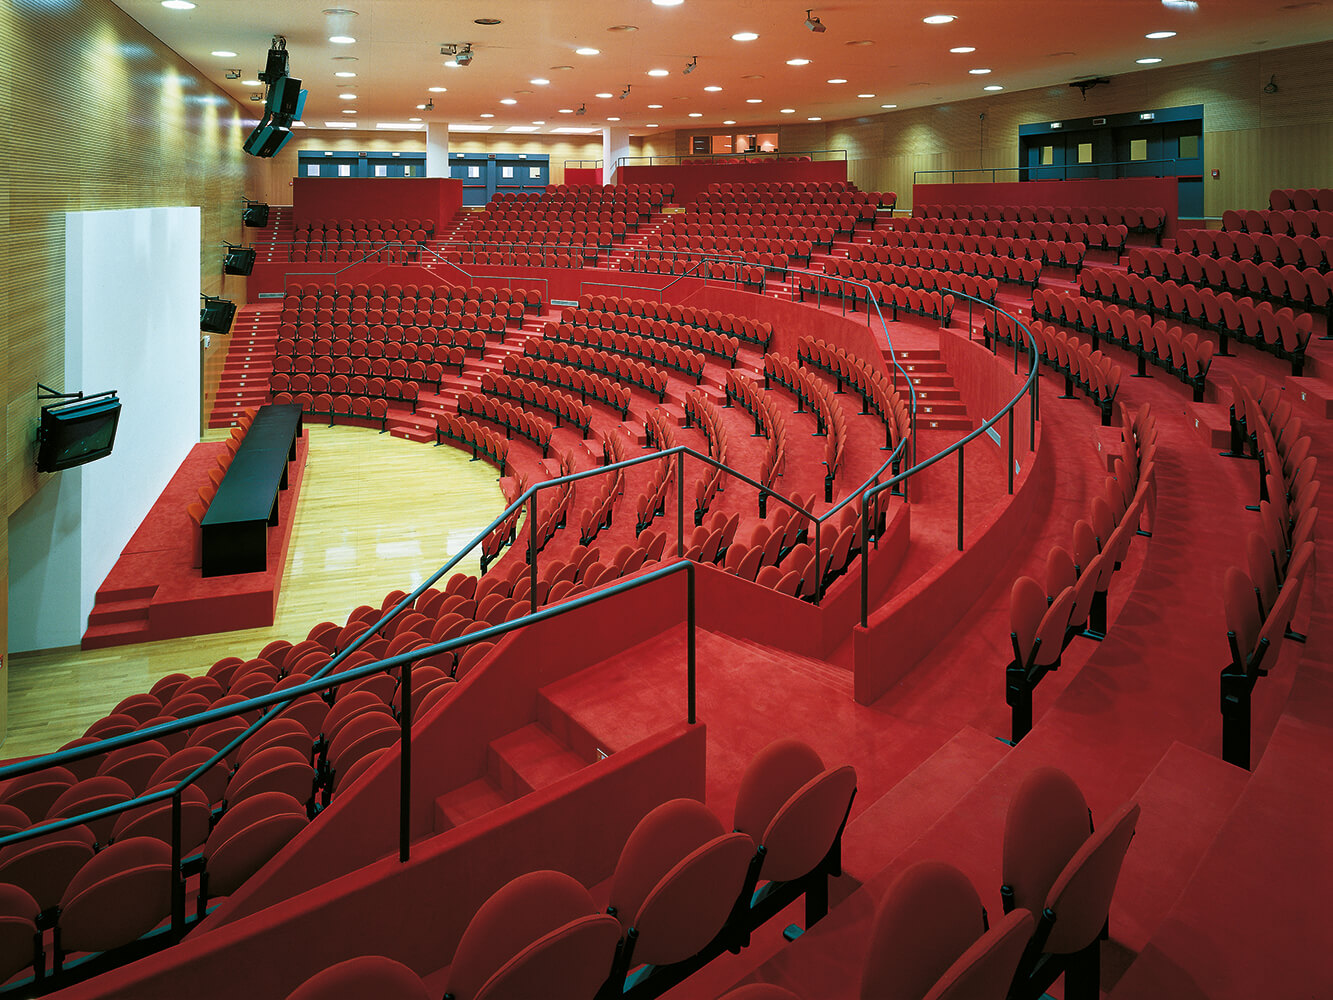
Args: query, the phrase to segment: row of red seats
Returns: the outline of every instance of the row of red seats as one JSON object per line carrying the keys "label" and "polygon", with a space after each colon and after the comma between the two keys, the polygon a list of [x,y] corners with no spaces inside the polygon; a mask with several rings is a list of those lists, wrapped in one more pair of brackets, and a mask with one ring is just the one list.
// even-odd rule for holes
{"label": "row of red seats", "polygon": [[[844,508],[836,523],[830,520],[822,530],[824,538],[821,548],[823,558],[816,560],[813,545],[815,540],[812,523],[807,518],[784,505],[779,504],[752,527],[746,542],[735,540],[725,550],[723,565],[724,571],[796,599],[807,593],[813,595],[818,587],[824,588],[845,571],[854,555],[859,553],[859,509],[854,503]],[[807,510],[814,500],[797,494],[792,501]]]}
{"label": "row of red seats", "polygon": [[[608,910],[600,912],[586,888],[569,876],[555,871],[534,871],[514,879],[493,893],[472,916],[442,976],[447,996],[460,1000],[495,1000],[542,995],[569,1000],[585,1000],[635,984],[655,995],[730,948],[738,948],[776,912],[771,901],[824,895],[857,781],[852,767],[826,767],[811,747],[786,739],[764,749],[747,766],[729,834],[708,807],[693,799],[673,799],[648,812],[631,832],[614,867]],[[343,1000],[353,995],[424,998],[427,990],[413,971],[387,959],[368,957],[337,965],[313,977],[291,994],[292,1000]],[[816,904],[811,912],[817,920],[828,907]]]}
{"label": "row of red seats", "polygon": [[[1077,271],[1082,265],[1088,247],[1080,242],[1012,237],[962,235],[884,230],[877,230],[869,234],[871,246],[855,245],[851,251],[862,253],[862,258],[873,247],[911,247],[985,254],[1035,261],[1048,265],[1072,267]],[[876,255],[875,260],[885,261]]]}
{"label": "row of red seats", "polygon": [[1322,272],[1312,266],[1301,269],[1290,263],[1280,265],[1267,261],[1260,263],[1247,259],[1238,262],[1230,258],[1218,259],[1168,251],[1149,251],[1140,257],[1131,252],[1128,271],[1146,278],[1166,279],[1197,286],[1266,298],[1276,303],[1327,311],[1333,296],[1333,272]]}
{"label": "row of red seats", "polygon": [[541,409],[553,415],[559,428],[562,420],[580,429],[586,440],[592,428],[592,412],[590,407],[565,392],[503,373],[486,370],[481,373],[481,392],[500,398],[522,403],[525,407]]}
{"label": "row of red seats", "polygon": [[705,259],[701,269],[702,276],[733,283],[738,287],[754,292],[763,293],[767,278],[767,268],[761,264],[737,263],[727,260]]}
{"label": "row of red seats", "polygon": [[327,299],[332,309],[376,306],[376,300],[383,300],[382,308],[390,308],[393,301],[408,302],[460,299],[464,301],[521,302],[528,310],[540,310],[543,301],[541,289],[503,286],[467,286],[445,282],[434,284],[398,283],[337,283],[326,281],[305,283],[293,282],[284,291],[284,307],[294,300],[304,303],[308,298],[317,303]]}
{"label": "row of red seats", "polygon": [[[1039,289],[1034,292],[1032,316],[1092,336],[1092,349],[1097,350],[1101,341],[1115,344],[1138,356],[1138,376],[1146,375],[1146,362],[1150,361],[1191,387],[1195,403],[1204,401],[1206,379],[1216,349],[1214,344],[1194,331],[1186,333],[1178,326],[1168,326],[1165,320],[1154,322],[1150,316],[1125,308],[1061,291]],[[1004,335],[1006,325],[1012,323],[1001,316],[1000,339],[1009,342]],[[986,318],[987,337],[990,335],[990,317]]]}
{"label": "row of red seats", "polygon": [[628,419],[631,394],[627,387],[615,383],[601,375],[568,365],[548,361],[538,358],[512,354],[504,356],[503,372],[508,375],[526,380],[573,390],[578,393],[586,405],[590,398],[613,408],[621,414],[622,419]]}
{"label": "row of red seats", "polygon": [[1058,668],[1063,651],[1078,636],[1102,639],[1108,630],[1107,605],[1109,582],[1155,502],[1155,458],[1158,436],[1155,416],[1146,404],[1133,415],[1123,414],[1121,454],[1115,459],[1112,475],[1092,502],[1088,518],[1075,522],[1070,549],[1055,545],[1047,556],[1045,585],[1029,576],[1020,576],[1012,586],[1010,598],[1010,636],[1014,657],[1006,668],[1006,700],[1012,711],[1012,741],[1019,742],[1033,725],[1033,690],[1047,673]]}
{"label": "row of red seats", "polygon": [[1133,231],[1160,232],[1166,218],[1166,211],[1159,207],[1025,206],[999,205],[922,205],[913,208],[912,216],[920,219],[969,220],[1004,222],[1078,224],[1124,226]]}
{"label": "row of red seats", "polygon": [[1309,313],[1296,313],[1289,307],[1275,309],[1269,301],[1256,302],[1250,298],[1236,298],[1229,292],[1217,292],[1115,272],[1089,268],[1081,276],[1081,289],[1086,296],[1101,298],[1156,314],[1179,318],[1213,331],[1222,336],[1222,350],[1228,337],[1258,348],[1290,362],[1293,374],[1299,376],[1303,369],[1307,348],[1313,329],[1313,319]]}
{"label": "row of red seats", "polygon": [[650,338],[683,345],[725,361],[734,368],[739,350],[739,340],[733,336],[714,332],[708,328],[691,326],[662,319],[650,319],[645,316],[608,311],[591,310],[583,307],[576,308],[567,306],[562,310],[562,323]]}
{"label": "row of red seats", "polygon": [[293,263],[354,263],[377,262],[402,265],[421,260],[418,245],[407,246],[399,244],[372,243],[367,242],[332,244],[294,244],[288,249],[287,260]]}
{"label": "row of red seats", "polygon": [[446,316],[489,318],[497,316],[514,321],[521,320],[525,306],[519,302],[504,302],[452,299],[434,300],[409,300],[389,303],[384,306],[362,308],[354,306],[346,309],[303,303],[298,306],[283,307],[282,324],[349,325],[392,325],[404,322],[424,326],[432,325],[436,316]]}
{"label": "row of red seats", "polygon": [[325,370],[361,374],[376,373],[359,370],[380,360],[431,360],[441,363],[454,363],[454,351],[480,353],[484,351],[488,334],[495,334],[503,340],[504,325],[493,316],[486,324],[477,318],[466,320],[467,325],[452,326],[380,325],[337,326],[327,332],[333,337],[320,337],[318,328],[298,327],[295,336],[280,328],[275,357],[275,365],[285,358],[292,362],[294,370],[302,357],[311,360],[313,371]]}
{"label": "row of red seats", "polygon": [[1304,189],[1274,189],[1270,192],[1269,203],[1270,210],[1281,211],[1289,209],[1304,211],[1315,209],[1326,211],[1333,211],[1333,189],[1325,188],[1319,189],[1308,188]]}
{"label": "row of red seats", "polygon": [[1122,374],[1121,368],[1099,350],[1095,350],[1088,344],[1066,334],[1064,330],[1035,321],[1030,328],[1040,353],[1040,361],[1065,376],[1065,392],[1060,398],[1073,399],[1073,388],[1079,388],[1100,409],[1103,427],[1110,425],[1114,401],[1117,394]]}
{"label": "row of red seats", "polygon": [[833,483],[842,466],[847,438],[846,417],[832,390],[820,380],[802,370],[799,364],[781,355],[765,354],[763,370],[766,390],[773,380],[793,392],[798,399],[797,412],[803,412],[805,406],[809,405],[816,418],[816,435],[825,435],[824,457],[825,475],[825,502],[830,503],[834,500]]}
{"label": "row of red seats", "polygon": [[768,256],[771,266],[777,268],[771,255],[749,254],[756,259],[750,263],[711,259],[700,253],[685,251],[658,250],[652,251],[636,250],[618,260],[617,269],[629,272],[674,275],[689,275],[718,278],[730,281],[740,280],[748,287],[757,287],[762,290],[767,265],[759,263],[761,256]]}
{"label": "row of red seats", "polygon": [[[664,515],[668,489],[675,479],[677,461],[668,457],[649,464],[649,481],[634,500],[636,520],[636,537],[648,529],[656,518]],[[645,432],[649,447],[662,451],[668,450],[676,446],[674,421],[658,408],[654,408],[645,415]]]}
{"label": "row of red seats", "polygon": [[192,548],[191,567],[196,569],[202,566],[202,521],[229,468],[239,446],[254,419],[256,408],[252,407],[245,410],[238,419],[237,424],[224,444],[224,450],[219,456],[216,464],[207,474],[207,481],[198,488],[196,501],[186,503],[185,512],[191,522],[192,538]]}
{"label": "row of red seats", "polygon": [[546,322],[543,334],[544,339],[577,345],[584,345],[678,371],[694,379],[697,385],[702,381],[706,361],[703,354],[664,340],[617,331],[560,323]]}
{"label": "row of red seats", "polygon": [[579,224],[572,221],[535,223],[528,225],[490,220],[473,225],[466,224],[458,230],[456,239],[466,242],[482,241],[503,244],[537,244],[551,246],[590,247],[608,249],[625,240],[629,232],[624,227]]}
{"label": "row of red seats", "polygon": [[1225,210],[1222,219],[1222,230],[1230,232],[1243,232],[1255,235],[1263,234],[1299,236],[1333,236],[1333,210],[1319,210],[1315,209],[1300,211],[1290,209],[1281,211],[1265,210]]}
{"label": "row of red seats", "polygon": [[1245,568],[1229,566],[1223,579],[1223,599],[1231,657],[1220,676],[1224,759],[1237,766],[1250,767],[1250,700],[1258,678],[1275,668],[1284,639],[1305,640],[1292,626],[1303,586],[1311,578],[1319,487],[1316,458],[1311,455],[1311,438],[1301,433],[1301,421],[1280,387],[1260,377],[1252,382],[1235,380],[1233,398],[1233,454],[1240,455],[1237,437],[1259,461],[1259,496],[1260,528],[1247,535]]}
{"label": "row of red seats", "polygon": [[[625,473],[624,469],[617,469],[598,483],[596,497],[592,503],[584,505],[580,518],[580,544],[590,545],[603,529],[611,527],[614,507],[624,491]],[[604,436],[604,455],[609,465],[624,461],[625,455],[622,435],[616,434]]]}
{"label": "row of red seats", "polygon": [[529,341],[525,346],[524,355],[531,358],[550,361],[629,383],[656,394],[660,402],[664,401],[668,384],[667,373],[653,366],[618,356],[607,352],[541,339]]}
{"label": "row of red seats", "polygon": [[1047,240],[1082,243],[1089,248],[1122,252],[1127,242],[1128,228],[1122,225],[1045,222],[1006,222],[947,219],[922,219],[913,217],[896,222],[895,227],[901,231],[934,234],[985,236]]}
{"label": "row of red seats", "polygon": [[[272,402],[278,405],[295,404],[300,406],[305,414],[312,416],[328,417],[330,425],[343,424],[352,426],[377,427],[383,432],[387,430],[388,404],[391,398],[397,400],[403,397],[389,395],[390,390],[386,384],[385,395],[378,396],[366,395],[335,395],[324,393],[276,391],[271,396]],[[402,383],[394,389],[403,393],[403,387],[412,383]]]}
{"label": "row of red seats", "polygon": [[[420,379],[335,375],[331,376],[320,374],[308,375],[299,372],[289,375],[277,373],[270,377],[269,394],[275,396],[280,393],[298,395],[309,393],[317,397],[323,395],[363,397],[411,404],[414,413],[417,399],[420,393],[419,382],[432,383],[431,379],[424,376]],[[313,415],[332,415],[333,411],[327,408],[320,412],[318,407]],[[433,373],[442,376],[441,370]]]}
{"label": "row of red seats", "polygon": [[783,258],[779,266],[786,268],[788,258],[808,261],[815,245],[810,240],[772,239],[764,237],[661,234],[645,238],[644,247],[648,250],[685,250],[699,252],[714,252],[741,255],[752,254],[768,254]]}
{"label": "row of red seats", "polygon": [[1219,230],[1198,229],[1177,231],[1175,243],[1176,252],[1216,258],[1295,265],[1301,267],[1312,267],[1324,272],[1328,271],[1333,255],[1333,235],[1316,236],[1237,232]]}
{"label": "row of red seats", "polygon": [[843,260],[825,262],[826,275],[803,274],[798,277],[798,289],[802,302],[808,293],[851,301],[854,310],[857,303],[870,304],[872,299],[882,307],[892,309],[896,320],[899,310],[936,320],[943,327],[949,326],[956,301],[952,290],[993,304],[998,284],[996,279],[894,265],[879,265]]}
{"label": "row of red seats", "polygon": [[507,438],[516,432],[541,448],[543,457],[549,455],[550,445],[554,430],[551,424],[543,418],[529,413],[521,406],[495,400],[484,394],[465,391],[459,394],[457,400],[457,412],[460,416],[475,417],[501,425],[505,430]]}
{"label": "row of red seats", "polygon": [[[1040,279],[1042,267],[1041,261],[989,254],[950,250],[885,246],[881,247],[853,247],[849,259],[947,271],[1024,285],[1035,288]],[[1077,267],[1076,260],[1070,260],[1066,266]],[[1077,244],[1063,244],[1072,248],[1081,246]]]}
{"label": "row of red seats", "polygon": [[778,476],[784,475],[786,462],[786,442],[787,430],[785,413],[768,393],[762,390],[751,377],[730,370],[726,373],[725,394],[725,406],[739,405],[754,417],[754,435],[766,438],[768,443],[761,461],[758,477],[763,486],[772,488]]}
{"label": "row of red seats", "polygon": [[[713,401],[698,390],[692,390],[686,394],[684,402],[686,425],[697,424],[705,435],[708,445],[708,455],[723,466],[727,463],[727,432],[719,410]],[[693,497],[695,524],[701,524],[718,492],[725,487],[726,474],[720,469],[710,466],[687,489],[687,496]]]}
{"label": "row of red seats", "polygon": [[387,231],[410,231],[423,230],[429,232],[434,230],[434,222],[429,219],[383,218],[368,219],[358,218],[340,218],[307,220],[294,224],[294,233],[335,233],[376,230]]}
{"label": "row of red seats", "polygon": [[[612,184],[548,184],[544,191],[538,197],[543,199],[562,198],[600,200],[614,200],[622,198],[632,198],[645,194],[660,203],[660,199],[670,200],[675,194],[675,185],[671,182],[646,182],[642,183]],[[523,197],[515,193],[515,199]]]}
{"label": "row of red seats", "polygon": [[[340,376],[347,380],[354,376],[405,379],[431,384],[438,390],[446,367],[456,369],[460,374],[466,358],[464,346],[416,345],[414,350],[408,351],[409,344],[403,344],[398,358],[382,357],[339,356],[279,355],[274,358],[274,375],[305,375],[311,379],[311,388],[315,376],[324,375],[329,383],[316,391],[335,391],[336,379]],[[416,359],[408,361],[409,352]]]}
{"label": "row of red seats", "polygon": [[[554,537],[557,530],[565,526],[569,511],[572,506],[575,492],[575,483],[566,482],[559,485],[554,493],[548,489],[539,499],[536,523],[536,551],[541,552]],[[559,473],[561,477],[573,475],[578,470],[570,453],[563,453],[560,458]]]}
{"label": "row of red seats", "polygon": [[540,267],[581,268],[585,266],[585,252],[573,253],[551,248],[534,249],[530,246],[526,251],[515,250],[447,249],[441,255],[444,260],[457,264],[510,267]]}
{"label": "row of red seats", "polygon": [[[503,552],[505,548],[515,540],[518,523],[524,512],[521,507],[512,511],[484,537],[481,545],[480,564],[481,571],[484,575],[488,568]],[[527,488],[528,479],[526,472],[519,471],[514,476],[500,476],[499,483],[506,507],[511,507]]]}
{"label": "row of red seats", "polygon": [[[855,187],[850,181],[828,180],[773,180],[769,181],[722,181],[709,183],[707,190],[719,192],[750,193],[802,192],[825,193],[851,190]],[[809,157],[802,157],[804,161]]]}
{"label": "row of red seats", "polygon": [[813,366],[836,378],[836,392],[842,392],[844,384],[855,390],[862,399],[863,409],[878,414],[886,429],[885,449],[896,450],[899,444],[911,436],[911,420],[908,405],[896,387],[896,380],[857,356],[849,353],[843,348],[810,336],[803,336],[798,340],[797,363]]}
{"label": "row of red seats", "polygon": [[480,424],[449,414],[439,414],[436,419],[436,445],[448,440],[462,445],[465,450],[470,450],[474,459],[485,459],[497,467],[502,475],[507,474],[509,446],[508,440]]}
{"label": "row of red seats", "polygon": [[[859,220],[855,216],[828,212],[824,206],[807,206],[811,210],[804,213],[780,212],[759,209],[748,215],[733,211],[690,210],[671,216],[661,226],[659,231],[670,231],[680,236],[683,229],[686,236],[705,235],[736,237],[741,236],[764,237],[775,239],[828,241],[819,236],[821,230],[831,230],[837,233],[852,234]],[[877,230],[866,230],[861,235],[869,235]]]}
{"label": "row of red seats", "polygon": [[697,307],[636,298],[585,294],[579,298],[579,307],[592,312],[602,311],[665,321],[675,325],[707,330],[760,346],[765,352],[772,335],[772,326],[769,322],[755,320],[729,313]]}

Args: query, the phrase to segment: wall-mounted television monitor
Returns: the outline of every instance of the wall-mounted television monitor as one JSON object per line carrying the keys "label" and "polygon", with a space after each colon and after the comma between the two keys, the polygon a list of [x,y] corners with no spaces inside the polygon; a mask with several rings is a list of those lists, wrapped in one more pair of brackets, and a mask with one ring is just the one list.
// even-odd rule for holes
{"label": "wall-mounted television monitor", "polygon": [[115,393],[111,392],[92,397],[42,408],[38,440],[37,469],[42,472],[54,472],[82,465],[110,455],[114,444],[121,405]]}

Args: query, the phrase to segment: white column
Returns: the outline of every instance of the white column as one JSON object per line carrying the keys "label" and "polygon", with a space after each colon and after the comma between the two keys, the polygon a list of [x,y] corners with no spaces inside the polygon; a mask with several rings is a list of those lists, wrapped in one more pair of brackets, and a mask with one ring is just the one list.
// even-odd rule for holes
{"label": "white column", "polygon": [[426,177],[446,178],[450,176],[449,159],[449,130],[447,121],[438,123],[427,123],[426,138]]}
{"label": "white column", "polygon": [[607,127],[603,130],[603,184],[612,184],[617,159],[630,155],[630,129],[621,127]]}

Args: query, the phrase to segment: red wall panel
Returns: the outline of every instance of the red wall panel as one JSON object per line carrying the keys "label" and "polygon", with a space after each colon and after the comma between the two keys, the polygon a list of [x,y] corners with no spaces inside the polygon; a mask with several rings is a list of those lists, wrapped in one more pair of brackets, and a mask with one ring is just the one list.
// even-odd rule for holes
{"label": "red wall panel", "polygon": [[462,204],[462,180],[448,178],[345,178],[299,177],[293,181],[293,215],[296,223],[333,218],[407,218],[429,219],[437,228],[451,220]]}
{"label": "red wall panel", "polygon": [[1140,178],[1047,180],[982,183],[916,184],[913,188],[913,205],[964,205],[1106,207],[1161,207],[1166,213],[1166,235],[1174,235],[1178,211],[1178,182],[1176,177],[1145,177]]}
{"label": "red wall panel", "polygon": [[693,200],[712,183],[806,181],[847,181],[846,160],[790,162],[756,161],[733,164],[625,165],[618,168],[615,175],[616,184],[674,183],[676,204],[684,204]]}

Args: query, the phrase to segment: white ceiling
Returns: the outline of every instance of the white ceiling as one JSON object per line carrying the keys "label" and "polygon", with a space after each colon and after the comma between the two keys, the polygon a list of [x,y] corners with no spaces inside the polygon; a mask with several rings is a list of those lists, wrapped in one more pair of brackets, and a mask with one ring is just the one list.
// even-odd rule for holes
{"label": "white ceiling", "polygon": [[[1160,57],[1164,66],[1333,38],[1333,0],[1201,0],[1193,5],[1151,0],[844,0],[813,8],[828,30],[816,34],[805,27],[807,0],[685,0],[671,7],[644,0],[350,0],[355,16],[331,15],[332,4],[313,0],[198,0],[191,11],[168,10],[157,0],[117,0],[120,7],[242,103],[262,88],[224,79],[226,69],[239,69],[249,81],[260,71],[273,34],[286,36],[291,72],[310,92],[303,120],[314,128],[326,121],[356,121],[361,128],[410,119],[493,126],[493,132],[542,120],[541,133],[563,126],[628,127],[635,134],[687,126],[713,128],[732,120],[743,127],[881,113],[884,104],[906,108],[984,96],[986,84],[1014,91],[1140,71],[1139,58]],[[471,42],[475,57],[468,67],[445,68],[441,44]],[[922,18],[936,13],[957,15],[949,25],[927,25]],[[335,32],[356,37],[351,45],[328,42]],[[1146,33],[1175,30],[1173,39],[1148,40]],[[755,41],[733,41],[732,33],[758,32]],[[971,54],[950,54],[954,46],[974,46]],[[582,45],[600,50],[599,55],[576,55]],[[476,18],[499,18],[499,25],[477,25]],[[213,57],[212,50],[234,50],[236,57]],[[687,76],[681,70],[697,56],[697,68]],[[786,65],[791,58],[810,59],[806,66]],[[338,70],[356,72],[356,78],[337,79]],[[669,70],[665,78],[646,75],[651,69]],[[559,112],[585,106],[584,116]],[[416,109],[433,99],[433,111]]]}

